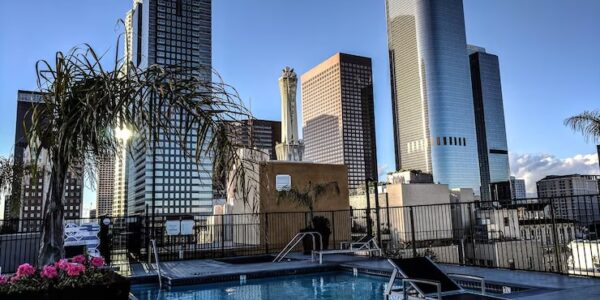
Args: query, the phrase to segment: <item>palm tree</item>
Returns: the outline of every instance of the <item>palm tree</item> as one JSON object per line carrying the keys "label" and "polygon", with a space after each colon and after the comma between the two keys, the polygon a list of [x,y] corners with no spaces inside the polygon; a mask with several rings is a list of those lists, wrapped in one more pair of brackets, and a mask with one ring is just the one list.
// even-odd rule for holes
{"label": "palm tree", "polygon": [[[108,68],[104,67],[102,58],[88,44],[65,53],[58,51],[53,62],[41,60],[36,65],[38,87],[43,96],[43,103],[33,108],[32,116],[33,122],[28,134],[29,145],[36,157],[46,150],[50,163],[51,173],[44,208],[43,227],[38,258],[38,265],[46,265],[64,257],[63,222],[63,202],[66,176],[70,170],[81,169],[88,174],[94,173],[97,160],[104,157],[116,155],[122,146],[114,133],[116,129],[127,128],[135,133],[135,141],[152,150],[159,136],[165,136],[180,147],[185,154],[196,159],[211,157],[214,163],[214,172],[219,173],[229,172],[234,164],[239,164],[236,146],[229,141],[229,133],[223,123],[250,116],[232,87],[222,82],[221,78],[212,70],[202,70],[170,66],[154,65],[141,69],[117,56],[110,63]],[[237,168],[230,174],[244,178],[245,168]],[[213,81],[201,75],[209,72],[219,80]],[[115,51],[119,54],[119,42]],[[31,161],[38,161],[34,156]]]}
{"label": "palm tree", "polygon": [[277,203],[278,204],[282,201],[288,201],[300,207],[308,208],[309,212],[309,228],[313,228],[314,212],[314,205],[318,199],[328,193],[333,192],[339,195],[340,191],[339,186],[337,182],[330,182],[322,184],[313,184],[310,180],[304,192],[296,188],[292,188],[278,192]]}
{"label": "palm tree", "polygon": [[585,136],[586,140],[591,140],[595,142],[600,140],[600,111],[585,111],[578,115],[569,118],[564,121],[565,125],[570,127],[573,130],[581,133]]}

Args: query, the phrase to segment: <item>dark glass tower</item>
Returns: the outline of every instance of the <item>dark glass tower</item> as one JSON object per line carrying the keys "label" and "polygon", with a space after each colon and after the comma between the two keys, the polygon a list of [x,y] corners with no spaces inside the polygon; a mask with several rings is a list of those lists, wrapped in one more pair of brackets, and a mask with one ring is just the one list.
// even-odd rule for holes
{"label": "dark glass tower", "polygon": [[[128,171],[128,214],[144,214],[147,207],[157,214],[178,214],[185,213],[212,214],[212,157],[202,157],[200,163],[184,154],[177,143],[178,138],[168,138],[169,132],[161,132],[159,140],[147,142],[145,146],[134,139],[132,145],[132,155],[128,156],[127,167]],[[132,46],[127,56],[134,63],[142,68],[155,64],[164,65],[174,65],[191,68],[193,74],[211,80],[211,0],[136,0],[127,22],[130,26]],[[189,136],[188,141],[195,145],[197,136]]]}
{"label": "dark glass tower", "polygon": [[490,183],[508,182],[510,174],[506,132],[498,56],[487,53],[484,48],[469,46],[470,53],[471,77],[473,92],[473,100],[475,111],[475,121],[477,136],[477,142],[480,172],[481,176],[481,195],[483,200],[490,200]]}
{"label": "dark glass tower", "polygon": [[[6,202],[4,216],[7,220],[11,215],[11,201],[20,200],[20,207],[18,211],[18,218],[25,221],[19,223],[18,230],[23,232],[28,231],[39,231],[44,212],[44,207],[48,189],[48,182],[50,178],[50,164],[46,151],[42,151],[38,159],[39,174],[35,176],[28,174],[22,174],[21,178],[16,179],[12,186],[10,200]],[[35,106],[43,105],[43,95],[37,92],[19,90],[17,94],[17,110],[15,132],[14,160],[16,165],[26,165],[34,157],[30,150],[26,134],[32,123],[32,110]],[[68,172],[65,184],[64,205],[64,215],[65,219],[81,218],[83,194],[83,174],[80,168],[74,168]]]}

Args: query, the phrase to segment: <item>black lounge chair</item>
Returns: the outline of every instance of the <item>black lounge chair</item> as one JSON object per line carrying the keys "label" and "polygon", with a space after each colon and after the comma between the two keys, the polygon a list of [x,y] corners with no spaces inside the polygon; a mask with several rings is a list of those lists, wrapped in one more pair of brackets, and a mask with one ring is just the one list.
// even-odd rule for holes
{"label": "black lounge chair", "polygon": [[[385,299],[417,299],[414,297],[410,296],[410,292],[416,293],[419,297],[427,299],[472,300],[503,299],[501,298],[485,295],[485,282],[483,278],[475,276],[456,274],[446,274],[432,261],[426,257],[415,257],[417,258],[397,259],[388,259],[388,261],[394,268],[393,272],[385,292]],[[456,277],[479,281],[481,284],[481,293],[479,294],[465,290],[456,283],[451,277]],[[396,279],[402,279],[402,290],[394,290],[393,285]],[[395,278],[400,274],[401,278]]]}

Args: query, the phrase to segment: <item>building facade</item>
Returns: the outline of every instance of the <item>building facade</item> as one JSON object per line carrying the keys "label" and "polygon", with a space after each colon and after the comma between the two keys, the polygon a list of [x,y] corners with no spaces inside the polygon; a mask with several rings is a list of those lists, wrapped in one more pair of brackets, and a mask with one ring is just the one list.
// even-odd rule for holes
{"label": "building facade", "polygon": [[[183,139],[171,131],[157,133],[160,138],[142,143],[139,137],[132,137],[131,154],[127,156],[127,214],[143,214],[147,212],[157,214],[178,214],[185,213],[208,214],[212,213],[212,158],[208,156],[201,157],[199,162],[182,151],[177,141]],[[154,64],[169,66],[178,66],[190,68],[191,74],[210,80],[212,76],[211,61],[212,57],[211,48],[211,0],[146,0],[135,1],[131,16],[131,30],[132,34],[131,61],[142,69]],[[194,152],[197,137],[192,135],[186,139],[191,144],[189,151]],[[145,130],[154,130],[152,127]]]}
{"label": "building facade", "polygon": [[280,121],[274,121],[255,119],[249,119],[229,123],[232,125],[233,132],[232,136],[236,139],[234,142],[245,147],[261,151],[267,154],[270,160],[276,160],[277,158],[275,148],[277,143],[281,143],[281,127],[282,125]]}
{"label": "building facade", "polygon": [[[18,215],[11,215],[11,201],[5,202],[5,219],[16,217],[22,220],[19,224],[18,231],[39,231],[45,208],[44,207],[49,185],[51,165],[46,151],[42,150],[37,159],[37,166],[40,171],[35,174],[22,174],[21,178],[17,178],[12,186],[10,199],[20,200],[19,210],[15,210]],[[13,153],[15,164],[22,165],[30,164],[34,156],[29,147],[26,133],[32,122],[32,109],[38,105],[43,105],[43,95],[37,92],[19,90],[17,94],[17,109],[14,154]],[[83,183],[83,174],[80,168],[76,167],[69,171],[65,182],[64,205],[64,219],[73,219],[82,217]]]}
{"label": "building facade", "polygon": [[600,220],[600,204],[598,184],[598,180],[600,180],[600,176],[593,175],[589,175],[571,174],[573,175],[551,176],[547,176],[536,183],[538,196],[540,198],[548,198],[554,206],[555,217],[563,219],[577,221],[583,224],[590,224]]}
{"label": "building facade", "polygon": [[372,76],[372,64],[370,58],[341,53],[337,53],[301,76],[302,93],[303,129],[306,150],[305,155],[307,161],[330,164],[345,164],[348,169],[348,188],[354,190],[364,185],[367,178],[377,179],[377,171],[374,108]]}
{"label": "building facade", "polygon": [[518,179],[513,176],[510,176],[509,179],[511,186],[511,193],[512,199],[522,199],[527,198],[526,188],[525,181],[524,179]]}
{"label": "building facade", "polygon": [[96,214],[99,216],[112,216],[112,211],[114,195],[115,181],[115,157],[107,157],[98,161],[98,175],[96,189]]}
{"label": "building facade", "polygon": [[433,0],[386,0],[388,39],[392,95],[392,107],[394,126],[396,165],[397,170],[418,170],[433,174],[435,183],[447,184],[452,188],[471,188],[478,193],[481,187],[469,60],[467,52],[463,6],[462,0],[437,1]]}
{"label": "building facade", "polygon": [[482,200],[491,200],[491,195],[490,183],[508,182],[510,173],[508,151],[502,93],[500,76],[499,61],[497,56],[486,52],[484,48],[469,46],[470,55],[471,79],[473,91],[473,97],[479,164],[481,179],[481,194]]}

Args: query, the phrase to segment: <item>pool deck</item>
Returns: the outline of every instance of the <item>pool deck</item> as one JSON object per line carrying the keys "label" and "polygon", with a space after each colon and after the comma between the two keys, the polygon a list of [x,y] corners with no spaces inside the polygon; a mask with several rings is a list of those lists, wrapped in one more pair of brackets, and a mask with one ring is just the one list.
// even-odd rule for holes
{"label": "pool deck", "polygon": [[[241,275],[245,275],[247,279],[298,274],[356,269],[360,272],[382,275],[391,274],[392,268],[385,259],[343,255],[329,255],[325,257],[322,265],[311,261],[310,256],[306,256],[299,253],[292,253],[287,256],[293,260],[276,263],[270,263],[231,264],[211,259],[167,262],[160,263],[163,276],[163,282],[170,286],[225,281],[239,281]],[[547,273],[473,267],[441,264],[440,266],[445,272],[479,276],[485,278],[486,282],[499,283],[504,283],[508,285],[531,287],[530,291],[516,293],[508,298],[517,299],[537,300],[544,299],[600,299],[600,279],[578,277]],[[134,283],[142,283],[157,282],[156,272],[146,264],[132,264],[124,273],[128,274]]]}

